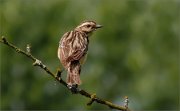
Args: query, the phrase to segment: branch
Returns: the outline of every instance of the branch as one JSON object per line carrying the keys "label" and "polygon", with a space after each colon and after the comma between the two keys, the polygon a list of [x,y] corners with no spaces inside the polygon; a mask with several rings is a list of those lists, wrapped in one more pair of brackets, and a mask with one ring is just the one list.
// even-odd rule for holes
{"label": "branch", "polygon": [[[62,70],[58,69],[56,73],[52,73],[46,65],[44,64],[39,60],[33,56],[30,52],[30,47],[31,46],[27,45],[27,51],[22,50],[11,43],[7,41],[5,37],[2,37],[0,41],[0,43],[7,45],[9,47],[10,47],[16,51],[16,52],[24,55],[33,61],[33,65],[36,66],[40,67],[41,68],[47,72],[47,74],[51,75],[54,79],[64,86],[69,90],[69,87],[68,89],[67,84],[61,77]],[[124,111],[130,111],[130,109],[128,107],[127,96],[125,100],[125,104],[124,106],[120,106],[112,103],[108,101],[102,99],[96,96],[96,94],[91,94],[87,92],[86,91],[79,88],[78,89],[77,95],[78,94],[79,94],[88,98],[90,98],[90,100],[87,104],[87,105],[91,105],[94,101],[98,103],[103,104],[113,109],[116,109]]]}

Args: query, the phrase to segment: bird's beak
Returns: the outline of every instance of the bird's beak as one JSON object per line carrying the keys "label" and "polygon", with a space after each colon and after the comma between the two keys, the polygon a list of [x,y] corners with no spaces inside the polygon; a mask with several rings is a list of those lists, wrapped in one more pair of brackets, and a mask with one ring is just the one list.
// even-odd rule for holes
{"label": "bird's beak", "polygon": [[102,28],[104,26],[97,24],[96,26],[96,30],[98,28]]}

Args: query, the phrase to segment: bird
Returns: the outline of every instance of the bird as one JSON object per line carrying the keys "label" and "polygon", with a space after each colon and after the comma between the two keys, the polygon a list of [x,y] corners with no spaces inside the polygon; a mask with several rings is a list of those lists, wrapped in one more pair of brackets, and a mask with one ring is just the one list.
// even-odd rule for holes
{"label": "bird", "polygon": [[66,82],[69,89],[77,88],[82,83],[80,78],[81,68],[81,67],[84,63],[86,59],[87,55],[89,42],[89,38],[92,34],[93,32],[102,27],[103,26],[98,24],[94,21],[90,20],[88,20],[81,22],[79,25],[72,30],[67,32],[60,38],[59,45],[57,53],[59,59],[64,68],[67,72]]}

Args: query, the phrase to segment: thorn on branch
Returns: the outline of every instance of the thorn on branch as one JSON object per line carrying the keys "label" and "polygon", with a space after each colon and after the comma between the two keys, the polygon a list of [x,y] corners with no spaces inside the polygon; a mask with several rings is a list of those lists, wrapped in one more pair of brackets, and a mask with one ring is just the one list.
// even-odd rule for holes
{"label": "thorn on branch", "polygon": [[91,105],[95,100],[96,98],[96,94],[95,93],[91,95],[91,99],[90,100],[87,104],[87,105]]}

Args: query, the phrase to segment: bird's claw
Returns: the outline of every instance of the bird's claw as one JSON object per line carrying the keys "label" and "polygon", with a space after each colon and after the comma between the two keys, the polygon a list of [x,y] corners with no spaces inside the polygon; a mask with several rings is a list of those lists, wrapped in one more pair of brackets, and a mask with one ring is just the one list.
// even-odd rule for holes
{"label": "bird's claw", "polygon": [[76,84],[72,84],[74,85],[67,85],[67,86],[71,91],[73,94],[79,93],[78,92],[78,85]]}

